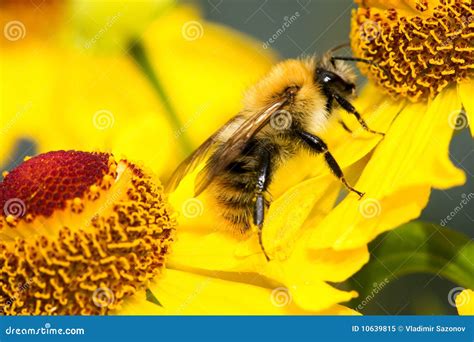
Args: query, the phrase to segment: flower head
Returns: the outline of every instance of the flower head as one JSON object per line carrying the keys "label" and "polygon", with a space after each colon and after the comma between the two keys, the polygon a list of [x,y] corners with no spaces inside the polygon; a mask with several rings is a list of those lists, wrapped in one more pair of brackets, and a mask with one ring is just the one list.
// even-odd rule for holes
{"label": "flower head", "polygon": [[124,160],[116,161],[111,154],[68,151],[58,151],[40,155],[26,161],[7,175],[0,185],[0,201],[3,211],[0,221],[0,284],[0,305],[6,314],[98,314],[119,307],[123,300],[145,286],[150,279],[162,272],[173,234],[175,224],[162,192],[140,168]]}
{"label": "flower head", "polygon": [[474,48],[471,41],[474,36],[474,8],[472,2],[463,0],[447,1],[411,1],[412,7],[388,7],[380,2],[363,3],[369,7],[360,7],[353,12],[351,39],[354,54],[376,64],[369,66],[361,66],[362,71],[371,79],[393,95],[399,95],[415,102],[422,99],[433,98],[449,85],[470,78],[474,68]]}

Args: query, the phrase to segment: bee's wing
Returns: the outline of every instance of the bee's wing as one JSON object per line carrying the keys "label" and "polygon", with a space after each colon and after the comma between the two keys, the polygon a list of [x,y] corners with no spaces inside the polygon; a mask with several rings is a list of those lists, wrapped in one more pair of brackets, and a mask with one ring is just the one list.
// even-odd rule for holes
{"label": "bee's wing", "polygon": [[166,187],[166,192],[171,192],[175,190],[185,175],[193,171],[206,157],[209,153],[215,143],[219,141],[218,137],[220,133],[228,127],[237,117],[233,117],[211,136],[206,140],[189,156],[180,164],[170,177],[167,182]]}
{"label": "bee's wing", "polygon": [[281,108],[286,102],[288,98],[283,98],[274,102],[263,111],[257,112],[250,117],[245,121],[241,125],[220,148],[216,151],[217,155],[213,156],[212,163],[208,162],[204,168],[198,174],[195,181],[195,196],[197,196],[211,183],[215,176],[221,172],[233,161],[240,155],[251,138],[267,124],[273,114]]}

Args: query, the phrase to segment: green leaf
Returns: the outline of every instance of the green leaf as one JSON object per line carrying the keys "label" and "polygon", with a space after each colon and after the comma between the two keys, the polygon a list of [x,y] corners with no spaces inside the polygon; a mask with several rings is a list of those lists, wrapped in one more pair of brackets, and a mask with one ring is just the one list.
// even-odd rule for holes
{"label": "green leaf", "polygon": [[427,273],[441,276],[465,288],[474,288],[474,242],[468,237],[458,232],[431,223],[416,221],[404,225],[380,236],[368,245],[371,256],[371,260],[348,281],[351,286],[359,291],[359,297],[350,302],[350,306],[355,307],[362,301],[377,292],[381,291],[384,286],[402,276],[417,273]]}

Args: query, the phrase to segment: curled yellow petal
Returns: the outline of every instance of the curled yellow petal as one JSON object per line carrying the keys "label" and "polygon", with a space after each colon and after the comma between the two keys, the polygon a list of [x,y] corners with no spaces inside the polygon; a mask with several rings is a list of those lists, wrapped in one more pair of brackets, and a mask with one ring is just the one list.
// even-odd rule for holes
{"label": "curled yellow petal", "polygon": [[366,243],[384,230],[393,228],[402,223],[417,217],[426,204],[431,186],[443,188],[462,184],[465,180],[464,173],[453,166],[447,153],[452,132],[448,122],[449,113],[460,108],[460,103],[453,88],[438,95],[426,111],[424,104],[411,104],[406,106],[393,123],[388,134],[378,147],[356,185],[359,190],[366,192],[366,196],[360,201],[352,194],[348,195],[324,220],[313,234],[310,243],[313,248],[324,248],[333,247],[338,249],[355,248]]}

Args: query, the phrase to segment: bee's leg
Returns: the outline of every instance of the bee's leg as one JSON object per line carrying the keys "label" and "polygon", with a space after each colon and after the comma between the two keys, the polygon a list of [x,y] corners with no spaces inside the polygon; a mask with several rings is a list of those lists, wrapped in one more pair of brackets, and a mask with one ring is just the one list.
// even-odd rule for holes
{"label": "bee's leg", "polygon": [[264,194],[268,187],[270,179],[271,157],[269,151],[263,148],[260,155],[261,159],[259,168],[257,172],[257,178],[255,198],[254,211],[253,216],[254,224],[258,227],[258,231],[259,243],[265,256],[268,262],[270,259],[265,251],[262,239],[262,231],[264,219],[264,215],[266,207],[266,202]]}
{"label": "bee's leg", "polygon": [[385,136],[385,133],[380,132],[370,129],[367,124],[352,104],[342,96],[339,94],[333,91],[332,96],[344,110],[354,115],[364,130],[371,133],[380,135]]}
{"label": "bee's leg", "polygon": [[310,133],[303,131],[298,131],[299,137],[305,142],[312,152],[319,154],[323,153],[326,162],[328,166],[334,174],[335,176],[339,178],[344,185],[348,190],[357,194],[361,198],[365,194],[357,190],[350,186],[346,180],[344,175],[340,167],[337,162],[329,151],[327,146],[324,141],[320,138]]}
{"label": "bee's leg", "polygon": [[[332,93],[326,93],[327,100],[326,105],[326,109],[328,113],[331,113],[333,108],[333,98],[331,94]],[[341,118],[338,122],[343,128],[347,132],[352,134],[353,133],[352,131]]]}

